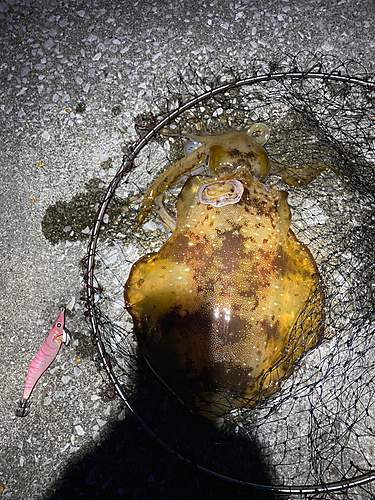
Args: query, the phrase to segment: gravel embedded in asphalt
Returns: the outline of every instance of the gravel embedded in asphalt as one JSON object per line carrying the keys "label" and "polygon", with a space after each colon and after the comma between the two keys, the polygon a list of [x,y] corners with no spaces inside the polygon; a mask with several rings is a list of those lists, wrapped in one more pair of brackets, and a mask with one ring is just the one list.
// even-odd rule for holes
{"label": "gravel embedded in asphalt", "polygon": [[[123,148],[136,140],[135,124],[139,116],[155,109],[155,97],[165,94],[166,85],[180,73],[188,79],[190,69],[219,75],[223,67],[245,68],[253,58],[270,62],[306,50],[300,57],[307,62],[314,52],[330,54],[340,60],[357,59],[369,72],[374,71],[374,4],[372,0],[310,1],[195,1],[105,2],[7,0],[0,3],[0,33],[1,196],[0,233],[1,271],[0,323],[1,381],[0,412],[0,494],[7,499],[124,498],[128,499],[187,498],[241,498],[243,493],[174,463],[141,432],[117,399],[110,401],[104,394],[107,382],[104,374],[98,370],[98,354],[91,342],[89,327],[84,315],[84,289],[80,261],[84,257],[97,206],[122,159]],[[43,375],[32,394],[30,414],[22,419],[15,417],[14,412],[21,397],[28,366],[41,346],[62,306],[67,306],[66,323],[74,338],[69,350],[63,347],[50,369]]]}

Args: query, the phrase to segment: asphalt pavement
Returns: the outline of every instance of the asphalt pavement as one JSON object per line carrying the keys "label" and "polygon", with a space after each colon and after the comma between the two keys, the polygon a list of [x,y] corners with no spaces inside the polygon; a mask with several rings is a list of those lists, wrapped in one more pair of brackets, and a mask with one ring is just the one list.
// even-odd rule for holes
{"label": "asphalt pavement", "polygon": [[[123,407],[119,398],[111,400],[106,397],[107,379],[99,367],[98,353],[92,343],[85,308],[82,260],[85,256],[96,209],[108,184],[121,163],[124,149],[137,139],[135,124],[153,105],[155,99],[178,74],[187,75],[187,68],[220,74],[220,67],[245,68],[252,59],[272,61],[305,51],[300,58],[308,61],[312,53],[329,54],[340,60],[356,59],[370,72],[374,70],[374,39],[375,5],[373,0],[274,0],[223,0],[119,1],[8,0],[0,2],[0,112],[1,116],[0,237],[1,294],[0,301],[0,497],[13,500],[85,498],[133,499],[182,498],[253,498],[242,490],[202,476],[174,461],[144,434]],[[17,418],[14,411],[21,397],[28,366],[45,339],[62,307],[66,307],[66,326],[72,333],[73,341],[70,349],[62,348],[57,358],[34,389],[29,416]]]}

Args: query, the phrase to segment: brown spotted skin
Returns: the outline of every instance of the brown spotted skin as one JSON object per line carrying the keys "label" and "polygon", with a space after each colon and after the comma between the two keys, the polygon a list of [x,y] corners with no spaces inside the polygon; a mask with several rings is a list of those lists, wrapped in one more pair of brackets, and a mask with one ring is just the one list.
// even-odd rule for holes
{"label": "brown spotted skin", "polygon": [[[316,344],[321,335],[323,297],[321,293],[314,294],[319,285],[319,275],[314,259],[306,246],[299,242],[290,228],[291,216],[286,192],[274,190],[255,180],[246,168],[240,168],[236,173],[209,180],[194,176],[187,181],[178,198],[176,227],[171,237],[157,253],[144,256],[133,265],[124,292],[126,306],[133,318],[140,350],[160,378],[191,408],[210,418],[216,418],[236,406],[254,404],[259,398],[274,393],[281,380],[289,375],[297,358]],[[244,190],[238,202],[217,207],[199,202],[199,191],[209,184],[234,179],[242,183]],[[297,327],[299,314],[307,308],[306,320],[302,327]]]}

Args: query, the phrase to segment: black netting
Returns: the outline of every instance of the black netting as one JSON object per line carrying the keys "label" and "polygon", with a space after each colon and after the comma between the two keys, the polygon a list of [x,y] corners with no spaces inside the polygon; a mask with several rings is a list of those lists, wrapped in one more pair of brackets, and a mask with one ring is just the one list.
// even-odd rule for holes
{"label": "black netting", "polygon": [[[375,80],[356,63],[342,64],[330,58],[315,58],[302,72],[297,59],[282,61],[269,68],[258,61],[240,75],[229,70],[217,76],[190,68],[153,97],[149,113],[138,119],[139,141],[131,147],[99,210],[87,258],[88,307],[97,343],[112,384],[126,402],[179,456],[232,478],[269,486],[286,485],[310,498],[349,498],[353,492],[361,498],[371,498],[375,488],[368,482],[347,491],[347,482],[370,479],[375,468],[375,411],[373,401],[375,392],[374,289],[375,115]],[[153,209],[146,223],[138,231],[134,229],[143,192],[165,168],[183,156],[184,139],[177,135],[186,132],[197,134],[201,127],[213,135],[231,127],[240,130],[249,128],[253,122],[262,122],[270,128],[270,138],[264,148],[274,161],[295,167],[318,161],[330,166],[306,187],[290,187],[274,175],[264,181],[275,189],[289,191],[288,201],[292,212],[292,228],[298,239],[308,246],[318,267],[323,282],[295,324],[290,345],[302,354],[289,378],[281,382],[279,390],[272,397],[264,398],[254,407],[237,409],[220,420],[220,430],[213,429],[211,424],[191,414],[160,382],[138,354],[131,318],[124,308],[123,289],[133,263],[148,252],[157,251],[168,236]],[[306,328],[317,329],[312,319],[321,291],[324,295],[324,337],[317,347],[305,354]],[[168,190],[166,205],[172,207],[182,183]],[[305,486],[336,484],[338,490],[315,492]]]}

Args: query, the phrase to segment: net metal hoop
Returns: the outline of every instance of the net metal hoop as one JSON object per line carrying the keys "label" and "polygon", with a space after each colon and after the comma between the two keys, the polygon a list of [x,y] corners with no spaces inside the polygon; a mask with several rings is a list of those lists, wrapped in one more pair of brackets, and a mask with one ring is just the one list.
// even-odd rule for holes
{"label": "net metal hoop", "polygon": [[274,486],[252,483],[227,476],[214,471],[193,462],[175,451],[155,433],[135,410],[127,397],[113,372],[101,335],[96,315],[95,295],[98,291],[95,282],[94,272],[96,249],[99,237],[100,228],[109,202],[121,178],[131,170],[135,158],[156,134],[180,115],[192,107],[205,102],[214,96],[235,88],[254,85],[274,80],[313,79],[334,81],[362,86],[375,92],[375,82],[338,73],[326,73],[317,71],[289,71],[283,72],[259,75],[238,79],[209,90],[180,105],[154,126],[144,137],[139,139],[131,148],[131,152],[124,157],[121,165],[116,174],[110,183],[96,215],[85,259],[86,272],[84,278],[87,288],[87,310],[91,325],[93,342],[97,345],[102,362],[109,378],[109,382],[114,391],[118,394],[125,406],[151,438],[156,442],[175,459],[209,475],[237,485],[288,495],[293,494],[313,494],[346,490],[375,480],[375,470],[357,476],[351,479],[346,479],[325,484],[301,486],[290,485]]}

